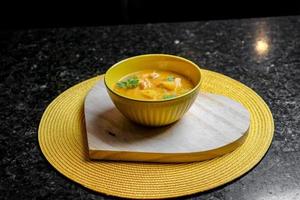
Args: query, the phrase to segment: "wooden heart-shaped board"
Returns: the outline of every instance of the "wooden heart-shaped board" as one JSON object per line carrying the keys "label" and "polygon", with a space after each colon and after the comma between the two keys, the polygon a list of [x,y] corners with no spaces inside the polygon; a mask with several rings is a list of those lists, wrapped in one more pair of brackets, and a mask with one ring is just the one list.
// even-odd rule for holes
{"label": "wooden heart-shaped board", "polygon": [[107,92],[102,78],[93,88],[92,88],[86,97],[84,107],[86,127],[89,155],[91,159],[134,161],[157,162],[186,162],[207,160],[231,152],[241,145],[245,140],[250,123],[250,115],[246,108],[239,103],[224,96],[213,94],[200,92],[194,103],[187,113],[178,121],[170,125],[162,127],[147,127],[136,124],[127,119],[116,109]]}

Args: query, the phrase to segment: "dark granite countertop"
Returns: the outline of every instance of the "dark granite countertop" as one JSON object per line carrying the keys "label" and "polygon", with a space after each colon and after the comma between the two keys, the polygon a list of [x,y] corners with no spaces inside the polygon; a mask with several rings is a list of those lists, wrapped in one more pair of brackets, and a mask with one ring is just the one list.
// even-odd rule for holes
{"label": "dark granite countertop", "polygon": [[201,193],[186,197],[188,199],[208,199],[215,200],[223,199],[244,200],[249,199],[264,200],[268,199],[293,200],[300,199],[300,16],[288,17],[198,22],[154,24],[80,28],[32,30],[8,32],[1,32],[0,51],[0,103],[1,107],[0,162],[0,199],[112,199],[102,194],[95,193],[67,179],[54,169],[44,158],[39,148],[37,137],[37,131],[40,119],[47,105],[58,95],[69,87],[86,79],[105,72],[112,64],[124,58],[139,54],[154,53],[164,53],[180,55],[192,60],[207,69],[222,73],[240,81],[255,90],[269,105],[274,117],[275,125],[275,134],[272,145],[263,160],[251,171],[234,182],[205,193]]}

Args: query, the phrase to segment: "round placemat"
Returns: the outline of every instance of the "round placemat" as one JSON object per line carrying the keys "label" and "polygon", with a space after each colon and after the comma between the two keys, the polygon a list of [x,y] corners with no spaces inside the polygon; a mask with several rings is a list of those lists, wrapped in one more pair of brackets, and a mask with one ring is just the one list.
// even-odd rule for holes
{"label": "round placemat", "polygon": [[206,70],[202,70],[203,81],[201,88],[202,91],[225,95],[241,103],[248,109],[251,114],[251,123],[247,138],[243,145],[232,152],[221,157],[206,161],[201,162],[174,164],[143,163],[127,162],[99,161],[90,161],[88,157],[83,109],[84,98],[88,92],[102,76],[95,77],[74,86],[64,92],[60,95],[49,105],[44,113],[40,123],[38,138],[41,149],[47,160],[61,173],[72,180],[92,190],[114,196],[132,198],[159,198],[176,197],[204,191],[211,189],[229,182],[239,177],[248,171],[258,163],[267,151],[271,143],[274,130],[274,125],[272,115],[268,107],[261,97],[252,90],[241,83],[221,74]]}

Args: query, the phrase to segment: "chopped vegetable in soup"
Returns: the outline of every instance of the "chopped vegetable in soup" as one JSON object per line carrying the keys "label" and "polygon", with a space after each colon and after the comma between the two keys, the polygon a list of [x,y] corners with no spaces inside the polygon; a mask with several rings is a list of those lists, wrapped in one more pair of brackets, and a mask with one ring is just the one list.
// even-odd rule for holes
{"label": "chopped vegetable in soup", "polygon": [[143,70],[128,75],[124,77],[119,81],[115,84],[114,91],[115,91],[121,94],[135,99],[148,100],[157,100],[170,99],[183,94],[187,92],[193,88],[193,84],[190,80],[183,76],[170,71],[148,70]]}

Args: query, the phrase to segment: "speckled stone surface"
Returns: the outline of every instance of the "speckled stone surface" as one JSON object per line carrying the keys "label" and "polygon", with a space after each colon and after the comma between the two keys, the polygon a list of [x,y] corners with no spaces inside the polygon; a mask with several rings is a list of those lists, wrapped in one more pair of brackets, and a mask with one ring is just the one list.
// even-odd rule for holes
{"label": "speckled stone surface", "polygon": [[80,28],[33,30],[0,33],[0,103],[1,107],[0,122],[0,199],[113,199],[115,198],[93,192],[67,179],[58,172],[45,160],[38,146],[37,133],[40,118],[48,104],[58,95],[71,86],[84,80],[105,72],[112,64],[124,58],[139,54],[152,53],[166,53],[180,55],[192,60],[207,69],[222,73],[240,81],[252,88],[263,97],[272,111],[275,122],[275,136],[272,144],[268,152],[261,162],[251,171],[237,180],[219,188],[207,192],[185,197],[183,199],[216,200],[246,200],[250,199],[261,200],[300,200],[300,16],[290,17],[236,20],[141,25]]}

